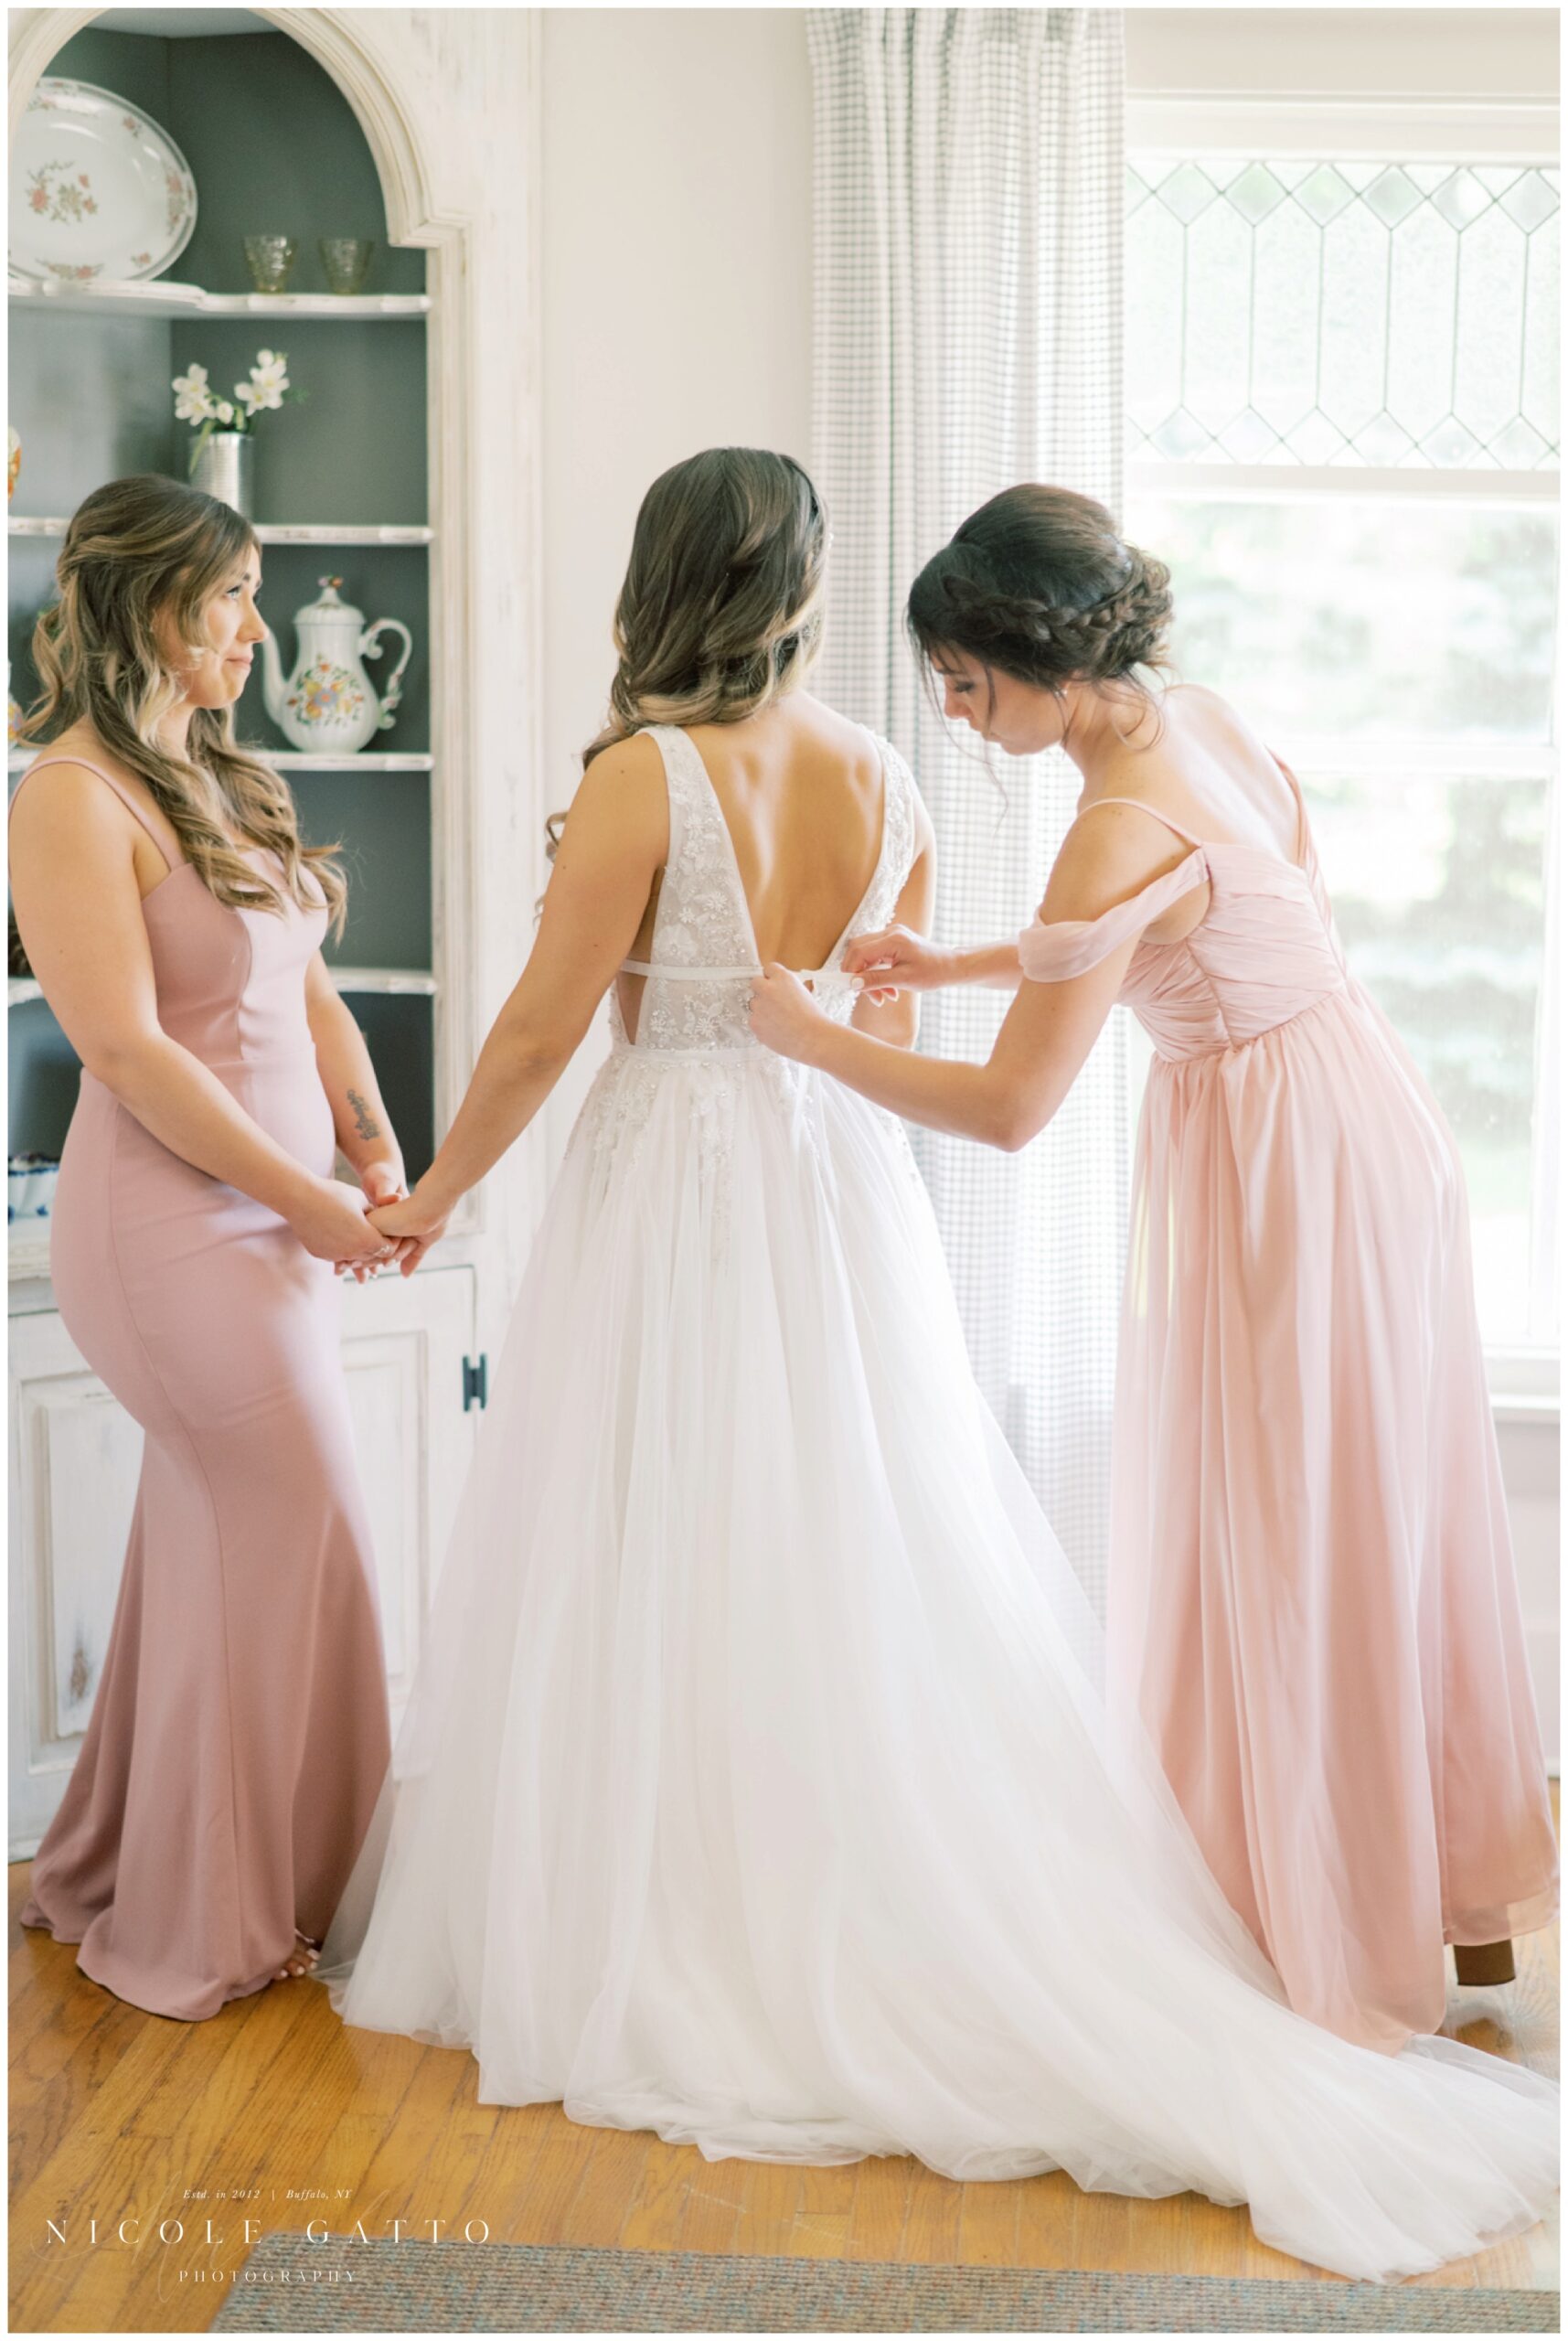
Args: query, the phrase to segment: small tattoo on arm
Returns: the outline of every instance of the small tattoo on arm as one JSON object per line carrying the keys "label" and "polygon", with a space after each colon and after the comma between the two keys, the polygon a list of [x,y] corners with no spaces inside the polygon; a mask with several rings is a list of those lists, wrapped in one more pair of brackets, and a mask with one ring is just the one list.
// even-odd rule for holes
{"label": "small tattoo on arm", "polygon": [[369,1139],[382,1135],[381,1127],[361,1095],[350,1088],[347,1093],[349,1104],[353,1109],[357,1132],[363,1138]]}

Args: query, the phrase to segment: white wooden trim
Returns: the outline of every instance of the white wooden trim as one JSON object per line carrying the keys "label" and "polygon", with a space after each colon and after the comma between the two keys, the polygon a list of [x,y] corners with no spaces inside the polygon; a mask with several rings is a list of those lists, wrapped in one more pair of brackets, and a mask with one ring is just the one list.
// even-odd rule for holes
{"label": "white wooden trim", "polygon": [[1557,1414],[1561,1402],[1561,1361],[1558,1348],[1538,1343],[1534,1345],[1488,1348],[1486,1353],[1488,1383],[1495,1408],[1508,1406],[1522,1418],[1534,1419]]}
{"label": "white wooden trim", "polygon": [[1553,743],[1478,738],[1401,736],[1285,736],[1277,738],[1278,750],[1299,774],[1330,776],[1361,774],[1394,775],[1417,772],[1483,782],[1533,779],[1548,785],[1557,774],[1557,752]]}
{"label": "white wooden trim", "polygon": [[1557,105],[1535,101],[1350,98],[1339,93],[1285,95],[1193,90],[1129,97],[1125,112],[1128,153],[1242,152],[1262,155],[1293,154],[1382,161],[1425,160],[1551,166],[1559,158],[1560,119]]}
{"label": "white wooden trim", "polygon": [[1339,497],[1472,501],[1494,505],[1534,506],[1560,501],[1560,473],[1555,469],[1400,467],[1351,465],[1312,465],[1186,462],[1135,457],[1125,466],[1127,496],[1139,492],[1189,499],[1227,498],[1286,501]]}

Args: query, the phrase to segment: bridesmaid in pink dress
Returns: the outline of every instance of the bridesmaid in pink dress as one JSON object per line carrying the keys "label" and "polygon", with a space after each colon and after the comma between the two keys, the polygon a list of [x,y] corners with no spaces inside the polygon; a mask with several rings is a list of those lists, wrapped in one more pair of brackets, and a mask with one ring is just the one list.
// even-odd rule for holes
{"label": "bridesmaid in pink dress", "polygon": [[[90,497],[72,520],[59,566],[59,606],[40,621],[36,651],[45,692],[34,725],[56,735],[12,799],[12,876],[16,921],[32,966],[84,1066],[59,1177],[50,1262],[60,1314],[75,1342],[145,1433],[142,1475],[111,1638],[89,1727],[61,1806],[36,1856],[23,1922],[78,1946],[80,1971],[133,2004],[173,2018],[199,2019],[276,1978],[307,1972],[365,1834],[389,1755],[374,1572],[339,1357],[335,1261],[365,1271],[391,1253],[365,1213],[402,1191],[401,1170],[361,1036],[333,989],[318,951],[344,888],[331,853],[303,848],[283,784],[234,747],[231,713],[258,638],[259,557],[248,527],[229,508],[167,480],[121,480]],[[362,1176],[362,1192],[333,1179],[336,1138]]]}
{"label": "bridesmaid in pink dress", "polygon": [[1511,1937],[1548,1923],[1556,1909],[1557,1855],[1475,1310],[1466,1196],[1456,1149],[1432,1095],[1389,1024],[1345,963],[1296,782],[1215,694],[1189,687],[1150,694],[1171,609],[1166,569],[1120,540],[1104,508],[1065,491],[1019,486],[982,508],[923,571],[910,596],[911,633],[944,687],[946,712],[1015,755],[1062,744],[1085,783],[1038,917],[1016,943],[955,953],[897,927],[853,945],[846,965],[899,989],[981,980],[1019,992],[987,1065],[915,1058],[824,1019],[792,976],[769,969],[753,1012],[759,1035],[917,1123],[1010,1148],[1027,1144],[1056,1111],[1118,997],[1138,1015],[1156,1049],[1140,1126],[1116,1394],[1108,1634],[1111,1682],[1127,1728],[1147,1727],[1209,1864],[1303,2014],[1351,2039],[1392,2050],[1445,2019],[1445,1941],[1455,1944],[1461,1982],[1508,1981]]}

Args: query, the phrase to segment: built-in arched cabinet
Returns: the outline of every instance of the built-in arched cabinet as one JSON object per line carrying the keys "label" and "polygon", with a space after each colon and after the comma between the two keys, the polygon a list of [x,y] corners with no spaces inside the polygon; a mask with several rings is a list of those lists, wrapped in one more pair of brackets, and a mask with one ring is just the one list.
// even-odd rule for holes
{"label": "built-in arched cabinet", "polygon": [[[261,347],[283,350],[307,401],[268,414],[257,437],[254,514],[263,548],[264,607],[290,667],[293,614],[330,574],[368,618],[399,618],[414,641],[395,726],[350,759],[291,753],[252,682],[239,711],[240,729],[287,773],[307,835],[344,841],[352,885],[348,927],[328,955],[366,1034],[413,1176],[425,1165],[464,1087],[483,1030],[527,948],[526,909],[539,885],[532,666],[534,511],[532,178],[535,27],[528,11],[14,11],[9,97],[13,129],[46,74],[90,82],[139,104],[182,148],[198,188],[195,235],[165,277],[133,286],[11,284],[9,417],[23,443],[10,518],[8,636],[13,695],[26,706],[33,686],[29,644],[67,515],[91,487],[133,469],[184,475],[191,431],[173,417],[172,379],[196,362],[221,387],[243,377]],[[28,1851],[54,1809],[85,1726],[114,1599],[140,1437],[70,1346],[48,1283],[48,1219],[9,1224],[12,1436],[11,1560],[12,1849]],[[439,1267],[345,1291],[345,1354],[377,1539],[393,1700],[406,1685],[472,1437],[478,1362],[494,1341],[534,1203],[527,1157],[464,1209]],[[58,1156],[76,1093],[76,1060],[35,985],[11,979],[9,1152]],[[347,299],[327,291],[315,244],[322,236],[372,237],[377,252],[365,293]],[[285,294],[256,295],[244,265],[245,235],[292,233],[300,255]]]}

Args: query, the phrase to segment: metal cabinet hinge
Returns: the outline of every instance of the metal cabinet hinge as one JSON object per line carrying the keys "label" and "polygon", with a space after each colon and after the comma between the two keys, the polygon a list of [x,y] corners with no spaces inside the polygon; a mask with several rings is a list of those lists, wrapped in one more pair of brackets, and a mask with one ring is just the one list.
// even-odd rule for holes
{"label": "metal cabinet hinge", "polygon": [[482,1353],[476,1362],[465,1356],[463,1361],[463,1405],[464,1413],[476,1405],[482,1410],[487,1406],[487,1354]]}

